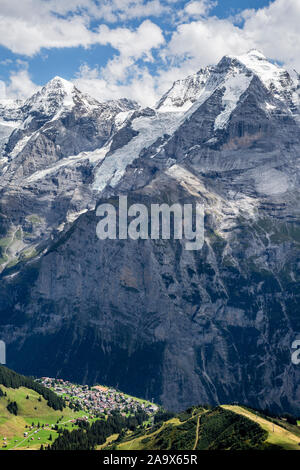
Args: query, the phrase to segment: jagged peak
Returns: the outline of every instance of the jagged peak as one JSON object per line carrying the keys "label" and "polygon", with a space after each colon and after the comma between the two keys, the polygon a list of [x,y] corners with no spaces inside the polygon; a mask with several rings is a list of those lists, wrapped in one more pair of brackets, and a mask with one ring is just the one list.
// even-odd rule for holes
{"label": "jagged peak", "polygon": [[282,67],[266,57],[263,52],[256,49],[252,49],[245,53],[240,55],[227,55],[223,57],[217,66],[217,69],[223,68],[224,74],[228,72],[230,73],[234,72],[242,73],[246,69],[250,73],[259,78],[266,88],[274,92],[274,93],[277,98],[281,98],[282,93],[286,90],[293,87],[293,81],[289,73]]}
{"label": "jagged peak", "polygon": [[155,105],[155,109],[162,111],[184,111],[190,108],[193,103],[198,97],[206,82],[212,67],[205,67],[197,72],[181,79],[174,81],[172,86]]}
{"label": "jagged peak", "polygon": [[69,94],[73,92],[75,88],[75,86],[72,82],[65,79],[59,76],[56,76],[50,80],[50,81],[41,89],[46,91],[50,90],[57,89],[61,90],[66,93]]}
{"label": "jagged peak", "polygon": [[38,91],[36,93],[26,100],[24,107],[26,112],[38,112],[50,116],[56,113],[58,109],[74,107],[74,94],[76,89],[73,83],[58,76],[55,76]]}

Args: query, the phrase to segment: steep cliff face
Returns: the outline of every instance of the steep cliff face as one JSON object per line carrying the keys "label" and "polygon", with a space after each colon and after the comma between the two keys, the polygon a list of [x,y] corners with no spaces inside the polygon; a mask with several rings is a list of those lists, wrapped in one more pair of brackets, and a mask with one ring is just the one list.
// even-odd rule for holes
{"label": "steep cliff face", "polygon": [[[300,369],[291,362],[291,345],[300,333],[299,297],[300,236],[299,215],[299,152],[300,146],[298,78],[270,63],[257,50],[240,57],[225,57],[218,65],[174,85],[155,110],[142,110],[132,102],[97,104],[71,87],[72,103],[65,108],[65,92],[51,103],[49,119],[45,121],[45,91],[30,100],[39,111],[36,117],[29,105],[23,106],[24,122],[10,137],[2,163],[1,229],[2,275],[0,286],[0,337],[7,341],[9,365],[27,374],[64,376],[76,381],[101,382],[116,385],[126,391],[162,402],[167,408],[182,409],[191,404],[235,402],[300,413]],[[203,203],[205,211],[205,243],[200,251],[187,251],[180,240],[99,240],[96,235],[96,205],[108,200],[116,204],[118,194],[127,194],[131,203]],[[73,125],[86,114],[93,131],[88,144],[81,126]],[[15,148],[25,137],[29,138],[18,154],[12,157]],[[62,144],[61,135],[72,142],[70,152]],[[52,146],[39,146],[40,139],[48,139]],[[58,140],[61,150],[51,153]],[[87,113],[84,102],[95,108]],[[32,119],[28,121],[29,107]]]}

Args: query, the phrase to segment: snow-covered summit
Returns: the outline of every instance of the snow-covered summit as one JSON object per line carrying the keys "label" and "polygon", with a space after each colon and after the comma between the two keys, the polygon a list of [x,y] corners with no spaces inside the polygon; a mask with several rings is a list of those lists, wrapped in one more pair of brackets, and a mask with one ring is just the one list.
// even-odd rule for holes
{"label": "snow-covered summit", "polygon": [[[218,90],[223,94],[222,105],[220,113],[215,122],[215,129],[225,128],[232,113],[255,77],[262,83],[275,99],[282,100],[294,114],[299,114],[300,107],[299,84],[300,80],[296,73],[294,78],[283,68],[267,59],[261,51],[253,49],[239,56],[224,56],[217,65],[202,69],[196,74],[190,76],[185,79],[174,82],[173,86],[161,99],[155,108],[161,112],[169,112],[180,111],[190,115],[214,93]],[[261,103],[262,108],[271,109],[273,105],[268,102]]]}
{"label": "snow-covered summit", "polygon": [[[88,95],[81,92],[72,82],[56,76],[22,105],[22,122],[10,136],[5,147],[6,156],[13,162],[9,170],[15,175],[21,169],[22,176],[31,176],[35,172],[48,171],[47,155],[55,171],[57,161],[71,157],[84,156],[87,151],[91,162],[101,162],[95,174],[94,188],[103,188],[108,184],[116,184],[125,172],[127,166],[149,150],[152,159],[157,155],[163,155],[168,141],[182,127],[188,130],[190,121],[195,113],[205,117],[199,132],[202,133],[207,120],[209,127],[206,143],[210,145],[225,141],[224,135],[236,115],[241,115],[243,120],[243,111],[255,95],[255,104],[267,121],[274,115],[285,115],[300,123],[300,97],[298,87],[300,80],[298,75],[294,78],[281,67],[269,61],[261,51],[253,50],[238,56],[224,56],[217,65],[204,68],[184,79],[177,80],[166,94],[160,100],[154,110],[142,110],[137,103],[126,99],[100,102]],[[34,162],[23,170],[23,157]],[[5,129],[2,148],[7,139],[7,133]],[[74,160],[69,159],[70,166]],[[39,177],[46,173],[38,173]]]}
{"label": "snow-covered summit", "polygon": [[161,112],[184,111],[188,110],[200,95],[206,83],[212,68],[208,67],[200,70],[198,72],[183,79],[175,81],[172,87],[163,96],[156,105],[156,109]]}
{"label": "snow-covered summit", "polygon": [[236,59],[254,74],[257,75],[266,87],[268,89],[274,93],[277,98],[281,98],[283,93],[293,86],[293,81],[286,70],[278,65],[268,60],[262,52],[252,49],[248,53],[238,56],[231,56],[232,59]]}
{"label": "snow-covered summit", "polygon": [[26,100],[24,107],[25,114],[39,114],[53,117],[57,112],[63,108],[71,109],[74,105],[75,86],[70,82],[60,77],[55,77],[50,81],[31,97]]}
{"label": "snow-covered summit", "polygon": [[282,100],[298,101],[295,94],[299,85],[299,77],[296,73],[294,78],[285,69],[269,60],[266,57],[260,50],[252,49],[245,54],[234,56],[230,55],[224,56],[216,66],[212,66],[201,69],[195,74],[188,76],[187,78],[175,81],[170,90],[165,93],[156,106],[156,109],[161,112],[171,112],[178,111],[185,112],[196,107],[198,100],[200,102],[218,88],[227,87],[234,93],[229,93],[234,102],[246,90],[245,85],[249,86],[251,80],[254,76],[258,77],[265,87],[272,92],[275,98]]}

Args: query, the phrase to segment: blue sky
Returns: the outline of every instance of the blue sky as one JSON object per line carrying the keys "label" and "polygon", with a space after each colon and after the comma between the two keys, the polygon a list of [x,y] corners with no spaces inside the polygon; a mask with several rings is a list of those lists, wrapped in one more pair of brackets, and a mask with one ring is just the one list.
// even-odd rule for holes
{"label": "blue sky", "polygon": [[295,56],[299,42],[300,1],[295,0],[189,0],[23,0],[1,0],[0,21],[0,97],[14,97],[25,98],[56,75],[74,81],[78,87],[102,100],[127,96],[149,104],[159,97],[177,78],[181,78],[209,64],[217,62],[225,54],[240,54],[253,47],[260,49],[271,59],[280,61],[290,67],[300,66],[299,58]]}

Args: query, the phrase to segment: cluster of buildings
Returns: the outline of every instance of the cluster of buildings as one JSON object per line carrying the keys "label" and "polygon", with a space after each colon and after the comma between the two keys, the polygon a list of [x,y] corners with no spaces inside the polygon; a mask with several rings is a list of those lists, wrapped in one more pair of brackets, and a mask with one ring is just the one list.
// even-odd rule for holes
{"label": "cluster of buildings", "polygon": [[51,389],[57,394],[64,397],[68,405],[78,410],[83,410],[90,414],[97,416],[101,414],[109,414],[113,410],[119,410],[124,416],[135,412],[140,408],[151,415],[155,413],[158,409],[157,405],[131,397],[112,388],[101,386],[90,387],[87,385],[77,385],[65,380],[46,377],[44,377],[38,380],[44,386]]}

